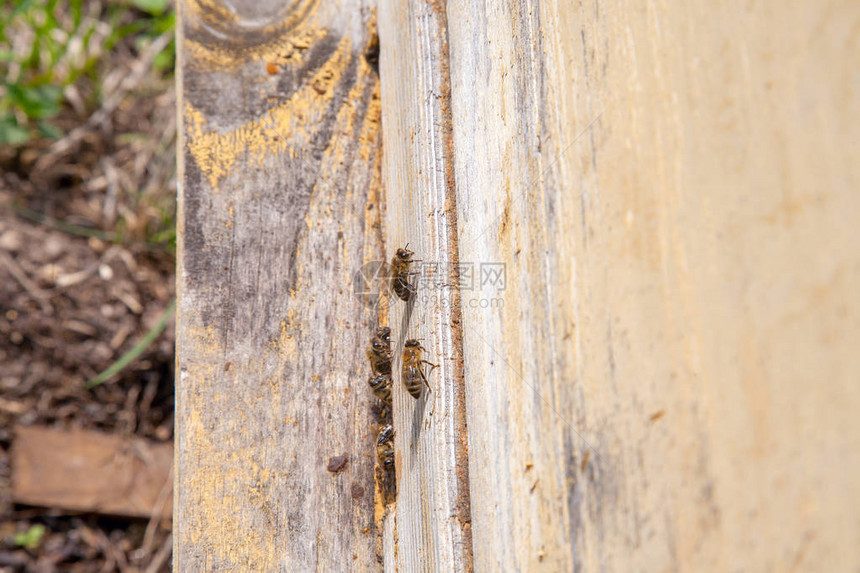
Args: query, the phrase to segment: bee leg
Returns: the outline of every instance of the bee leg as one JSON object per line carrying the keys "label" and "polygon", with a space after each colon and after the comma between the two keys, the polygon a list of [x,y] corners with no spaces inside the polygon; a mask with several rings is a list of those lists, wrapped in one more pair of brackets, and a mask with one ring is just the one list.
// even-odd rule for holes
{"label": "bee leg", "polygon": [[420,371],[422,379],[426,387],[427,387],[428,391],[432,391],[432,389],[429,384],[426,376],[423,371]]}
{"label": "bee leg", "polygon": [[[427,378],[427,377],[423,371],[422,369],[421,372],[422,378],[429,391],[433,391],[429,384]],[[432,367],[430,371],[432,374],[432,372],[435,368],[439,367],[439,365],[431,363],[430,362],[425,360],[421,360],[421,363],[430,365]]]}

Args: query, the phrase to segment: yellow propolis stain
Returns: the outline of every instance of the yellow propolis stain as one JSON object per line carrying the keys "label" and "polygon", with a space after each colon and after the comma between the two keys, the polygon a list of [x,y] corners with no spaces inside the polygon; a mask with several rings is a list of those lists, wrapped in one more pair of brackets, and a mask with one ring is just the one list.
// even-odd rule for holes
{"label": "yellow propolis stain", "polygon": [[213,131],[207,132],[205,116],[188,102],[185,106],[186,130],[188,137],[188,147],[198,167],[207,178],[214,191],[218,190],[218,184],[232,169],[238,158],[243,154],[261,166],[267,157],[285,153],[295,156],[295,149],[306,147],[311,135],[319,124],[334,95],[334,87],[339,83],[351,58],[350,39],[344,37],[329,60],[316,71],[315,75],[311,78],[285,102],[264,112],[262,116],[254,119],[236,129],[223,133]]}
{"label": "yellow propolis stain", "polygon": [[202,356],[216,357],[222,355],[223,351],[220,344],[220,339],[218,331],[213,326],[200,326],[190,319],[185,327],[185,333],[184,338],[194,344],[196,350]]}
{"label": "yellow propolis stain", "polygon": [[[243,532],[254,532],[261,522],[272,528],[277,521],[276,494],[279,479],[273,469],[276,465],[261,452],[249,422],[234,414],[233,429],[228,433],[212,431],[222,420],[218,413],[230,410],[240,413],[262,410],[282,401],[277,384],[267,384],[261,395],[241,394],[209,389],[203,381],[215,379],[217,364],[202,362],[188,365],[183,382],[196,390],[195,397],[199,400],[185,405],[179,446],[185,453],[185,470],[178,479],[186,507],[192,507],[200,522],[179,532],[183,544],[210,546],[213,558],[232,564],[256,562],[262,570],[276,570],[280,556],[273,546],[262,544],[250,533],[245,537]],[[207,329],[199,329],[193,336],[192,340],[219,355],[217,337],[210,337]],[[256,363],[237,364],[240,373],[254,370]]]}
{"label": "yellow propolis stain", "polygon": [[[295,329],[292,319],[290,318],[281,322],[281,330],[278,339],[269,343],[269,349],[276,351],[278,355],[283,359],[283,363],[288,363],[294,360],[297,355],[297,341],[295,335]],[[288,313],[293,316],[294,312],[291,307]]]}
{"label": "yellow propolis stain", "polygon": [[[220,21],[226,24],[235,24],[237,20],[236,13],[226,8],[222,1],[214,0],[191,0],[186,3],[186,8],[202,19],[211,19],[216,18]],[[208,14],[208,18],[204,18],[204,14]],[[187,15],[186,20],[191,20]]]}
{"label": "yellow propolis stain", "polygon": [[314,28],[309,28],[286,40],[282,38],[259,46],[250,47],[237,51],[228,50],[218,45],[206,45],[187,38],[185,48],[190,55],[195,65],[204,72],[217,72],[230,73],[249,61],[260,62],[261,66],[273,65],[281,69],[290,66],[298,66],[303,64],[308,47],[327,34],[325,30]]}
{"label": "yellow propolis stain", "polygon": [[198,66],[204,71],[214,71],[231,72],[250,61],[260,61],[275,64],[282,68],[287,63],[300,64],[306,49],[325,35],[326,31],[308,24],[321,0],[298,0],[288,4],[282,12],[272,19],[273,23],[268,25],[259,25],[255,22],[243,22],[237,13],[226,8],[223,2],[211,0],[188,0],[185,5],[184,22],[189,29],[216,36],[219,40],[229,36],[239,36],[234,32],[240,28],[247,34],[248,27],[253,26],[255,40],[261,43],[233,46],[223,41],[202,43],[194,40],[195,33],[186,33],[183,49],[190,54],[193,65]]}
{"label": "yellow propolis stain", "polygon": [[381,126],[381,102],[378,82],[373,91],[365,119],[365,124],[359,138],[361,145],[359,153],[361,158],[366,161],[370,160],[371,156],[378,155],[378,133]]}

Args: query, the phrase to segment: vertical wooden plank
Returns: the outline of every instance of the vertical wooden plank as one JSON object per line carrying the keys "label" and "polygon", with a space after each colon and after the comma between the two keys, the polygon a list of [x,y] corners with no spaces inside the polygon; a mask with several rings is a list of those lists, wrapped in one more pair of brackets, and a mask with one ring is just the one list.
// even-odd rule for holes
{"label": "vertical wooden plank", "polygon": [[396,557],[397,541],[395,532],[396,526],[396,508],[392,505],[389,510],[384,516],[382,521],[383,523],[382,543],[383,547],[383,571],[390,572],[397,571]]}
{"label": "vertical wooden plank", "polygon": [[[391,319],[396,358],[395,371],[394,414],[397,482],[396,557],[398,571],[471,571],[471,542],[465,438],[464,389],[460,334],[460,302],[457,288],[457,237],[451,149],[450,91],[447,64],[447,26],[443,1],[382,0],[379,11],[379,29],[381,48],[382,114],[385,153],[383,171],[387,202],[388,256],[408,243],[421,263],[416,264],[418,295],[409,312],[405,303],[392,296]],[[431,391],[417,400],[407,394],[400,381],[400,355],[405,338],[419,338],[427,349],[426,359],[440,366],[430,376]],[[408,316],[408,327],[404,330],[404,314]]]}
{"label": "vertical wooden plank", "polygon": [[[463,325],[475,568],[481,571],[572,571],[574,562],[567,506],[575,462],[588,447],[576,434],[570,409],[574,395],[572,387],[555,387],[554,357],[562,353],[553,329],[559,307],[569,302],[568,295],[554,296],[547,283],[550,277],[545,258],[561,237],[548,234],[537,203],[542,195],[540,62],[539,21],[526,2],[478,3],[452,0],[448,4],[460,258],[479,263],[504,265],[506,284],[501,294],[496,285],[477,283],[476,300],[501,296],[502,306],[463,305]],[[588,121],[569,127],[582,131]]]}
{"label": "vertical wooden plank", "polygon": [[663,2],[632,6],[568,1],[483,3],[449,0],[448,9],[460,259],[504,261],[508,266],[503,310],[462,307],[475,568],[482,571],[780,570],[849,571],[860,567],[856,552],[846,551],[860,536],[859,438],[860,373],[860,247],[853,215],[860,210],[860,170],[850,154],[860,134],[857,74],[859,8],[849,3],[808,1],[782,5]]}
{"label": "vertical wooden plank", "polygon": [[[373,491],[374,431],[365,376],[364,347],[377,319],[352,292],[352,275],[364,262],[381,258],[379,208],[379,126],[378,75],[364,59],[372,13],[362,1],[180,1],[181,189],[179,200],[178,347],[175,570],[180,571],[378,571],[373,495],[353,493]],[[346,464],[329,464],[336,456],[345,456]]]}

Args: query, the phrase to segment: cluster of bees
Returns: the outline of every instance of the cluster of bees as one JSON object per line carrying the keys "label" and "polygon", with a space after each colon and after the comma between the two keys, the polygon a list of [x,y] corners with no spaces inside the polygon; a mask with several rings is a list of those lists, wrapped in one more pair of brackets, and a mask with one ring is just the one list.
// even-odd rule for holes
{"label": "cluster of bees", "polygon": [[[381,327],[376,332],[367,351],[367,355],[373,372],[368,382],[373,394],[384,404],[386,413],[392,409],[392,352],[390,336],[391,332],[389,327]],[[425,363],[434,368],[438,366],[423,359],[424,349],[417,339],[405,340],[402,357],[401,379],[405,388],[415,399],[419,399],[424,385],[430,387],[423,369]],[[388,278],[391,289],[398,298],[408,302],[417,292],[417,288],[409,282],[411,264],[415,262],[408,246],[397,250],[390,266]],[[381,428],[377,438],[377,454],[380,467],[387,471],[394,470],[394,431],[390,423]]]}

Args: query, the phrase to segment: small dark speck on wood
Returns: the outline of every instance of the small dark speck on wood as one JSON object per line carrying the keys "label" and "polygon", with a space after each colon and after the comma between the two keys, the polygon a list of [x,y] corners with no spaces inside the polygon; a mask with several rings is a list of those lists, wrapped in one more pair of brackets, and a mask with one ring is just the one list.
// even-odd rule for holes
{"label": "small dark speck on wood", "polygon": [[330,457],[327,468],[328,471],[336,474],[343,470],[347,464],[349,458],[345,455]]}
{"label": "small dark speck on wood", "polygon": [[354,499],[359,499],[364,495],[365,491],[364,487],[363,487],[357,483],[352,483],[351,488],[351,494]]}
{"label": "small dark speck on wood", "polygon": [[665,415],[665,410],[659,410],[650,416],[650,421],[653,422],[657,421]]}

